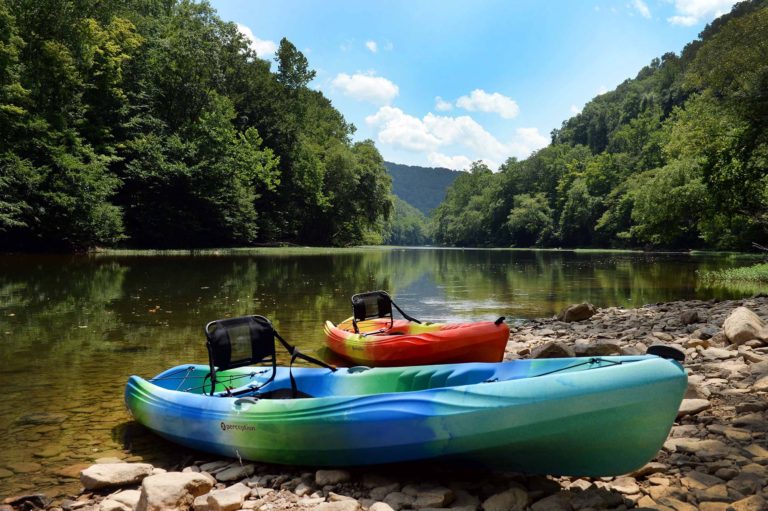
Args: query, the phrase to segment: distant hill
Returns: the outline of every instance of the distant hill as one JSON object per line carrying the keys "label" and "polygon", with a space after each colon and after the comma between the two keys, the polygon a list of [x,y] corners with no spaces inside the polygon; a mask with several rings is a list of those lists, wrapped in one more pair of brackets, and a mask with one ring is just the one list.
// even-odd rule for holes
{"label": "distant hill", "polygon": [[447,189],[461,173],[445,168],[433,168],[403,165],[385,161],[385,167],[392,177],[393,183],[392,190],[394,194],[415,207],[427,215],[440,204],[445,196]]}

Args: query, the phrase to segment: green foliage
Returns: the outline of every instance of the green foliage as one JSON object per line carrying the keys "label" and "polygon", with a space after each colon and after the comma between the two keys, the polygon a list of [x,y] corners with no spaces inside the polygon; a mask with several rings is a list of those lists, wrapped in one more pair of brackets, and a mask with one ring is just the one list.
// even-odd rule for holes
{"label": "green foliage", "polygon": [[379,240],[390,209],[390,182],[377,149],[369,142],[351,144],[353,128],[321,93],[306,88],[315,75],[306,58],[286,38],[280,42],[277,74],[270,71],[270,62],[259,59],[233,23],[222,22],[208,3],[188,0],[155,1],[0,0],[0,217],[0,248],[78,250],[119,243],[131,246],[164,248],[244,245],[282,241],[342,245]]}
{"label": "green foliage", "polygon": [[[749,249],[752,242],[768,243],[768,88],[768,0],[753,0],[737,4],[731,13],[717,19],[678,55],[667,53],[640,71],[636,77],[593,99],[577,114],[552,133],[553,144],[522,161],[510,159],[491,177],[457,179],[436,212],[434,239],[441,244],[469,245],[620,246],[683,248]],[[546,218],[551,219],[551,234],[538,238],[528,226],[547,226]]]}
{"label": "green foliage", "polygon": [[430,168],[405,165],[388,162],[384,162],[386,168],[392,179],[392,192],[409,204],[421,211],[424,215],[428,215],[442,202],[445,197],[447,189],[461,173],[445,168]]}
{"label": "green foliage", "polygon": [[768,263],[761,263],[750,266],[731,268],[723,270],[701,272],[699,276],[703,282],[710,284],[715,283],[740,282],[768,283]]}
{"label": "green foliage", "polygon": [[391,245],[420,246],[431,243],[431,239],[429,235],[429,226],[427,218],[420,210],[409,204],[395,195],[394,200],[394,212],[390,219],[384,240],[384,244]]}
{"label": "green foliage", "polygon": [[511,234],[512,244],[520,246],[531,246],[544,244],[553,234],[553,227],[552,210],[548,205],[546,195],[540,192],[533,195],[529,194],[521,194],[514,197],[514,206],[509,213],[507,224]]}

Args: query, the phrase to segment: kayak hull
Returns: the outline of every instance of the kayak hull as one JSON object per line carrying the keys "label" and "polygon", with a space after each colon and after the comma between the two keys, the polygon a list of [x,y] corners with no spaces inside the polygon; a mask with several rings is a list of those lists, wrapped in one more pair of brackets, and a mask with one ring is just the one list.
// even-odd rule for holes
{"label": "kayak hull", "polygon": [[[360,373],[342,368],[333,373],[323,369],[293,368],[300,390],[319,397],[300,399],[260,399],[214,396],[176,390],[178,381],[166,385],[165,375],[187,370],[191,382],[204,377],[206,366],[180,366],[161,374],[151,382],[132,375],[126,388],[126,404],[136,420],[163,437],[188,447],[223,455],[280,464],[323,466],[351,466],[433,459],[446,459],[529,473],[592,476],[618,475],[634,470],[654,457],[667,437],[687,384],[686,374],[679,364],[652,356],[591,359],[566,359],[530,360],[491,364],[462,364],[399,368],[374,368]],[[288,387],[287,368],[279,368],[277,378],[264,389]],[[250,377],[251,383],[265,377],[259,373]],[[248,376],[240,368],[229,373]]]}
{"label": "kayak hull", "polygon": [[509,327],[504,323],[497,324],[492,322],[418,324],[404,320],[395,320],[391,327],[389,318],[379,318],[358,323],[361,334],[354,333],[351,319],[336,325],[327,321],[324,327],[327,347],[338,355],[359,365],[388,367],[414,365],[444,364],[470,362],[498,362],[502,360],[509,336]]}

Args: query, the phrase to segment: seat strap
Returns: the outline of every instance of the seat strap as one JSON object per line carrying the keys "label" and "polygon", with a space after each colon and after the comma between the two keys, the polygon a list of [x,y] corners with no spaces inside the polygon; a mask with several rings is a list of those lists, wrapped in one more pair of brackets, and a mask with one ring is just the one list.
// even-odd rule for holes
{"label": "seat strap", "polygon": [[305,354],[301,352],[297,347],[293,346],[286,341],[274,330],[275,337],[280,341],[283,346],[291,355],[291,359],[289,369],[289,373],[293,398],[295,399],[298,395],[298,390],[295,378],[292,372],[292,368],[294,363],[297,358],[300,358],[310,363],[329,369],[333,372],[337,371],[336,367],[328,364],[320,360]]}
{"label": "seat strap", "polygon": [[398,306],[396,304],[393,300],[391,303],[400,313],[406,320],[420,324],[423,323],[407,314]]}

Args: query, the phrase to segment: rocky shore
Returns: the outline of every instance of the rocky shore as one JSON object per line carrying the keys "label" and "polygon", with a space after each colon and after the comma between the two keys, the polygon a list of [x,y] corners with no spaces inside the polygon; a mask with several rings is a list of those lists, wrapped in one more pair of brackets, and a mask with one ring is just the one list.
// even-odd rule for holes
{"label": "rocky shore", "polygon": [[79,494],[53,500],[40,493],[7,497],[0,506],[0,511],[43,509],[115,511],[181,509],[220,511],[253,510],[383,511],[451,509],[455,511],[562,511],[644,509],[683,511],[755,511],[768,509],[768,328],[768,296],[759,296],[738,301],[682,301],[651,305],[635,309],[610,308],[597,310],[588,304],[575,305],[557,318],[533,320],[512,328],[505,359],[547,357],[592,356],[643,354],[651,344],[674,345],[685,352],[690,386],[667,442],[654,460],[630,475],[592,479],[527,475],[512,473],[474,471],[437,464],[417,464],[349,470],[323,470],[258,464],[236,460],[199,459],[172,468],[106,458],[79,473],[83,489]]}

